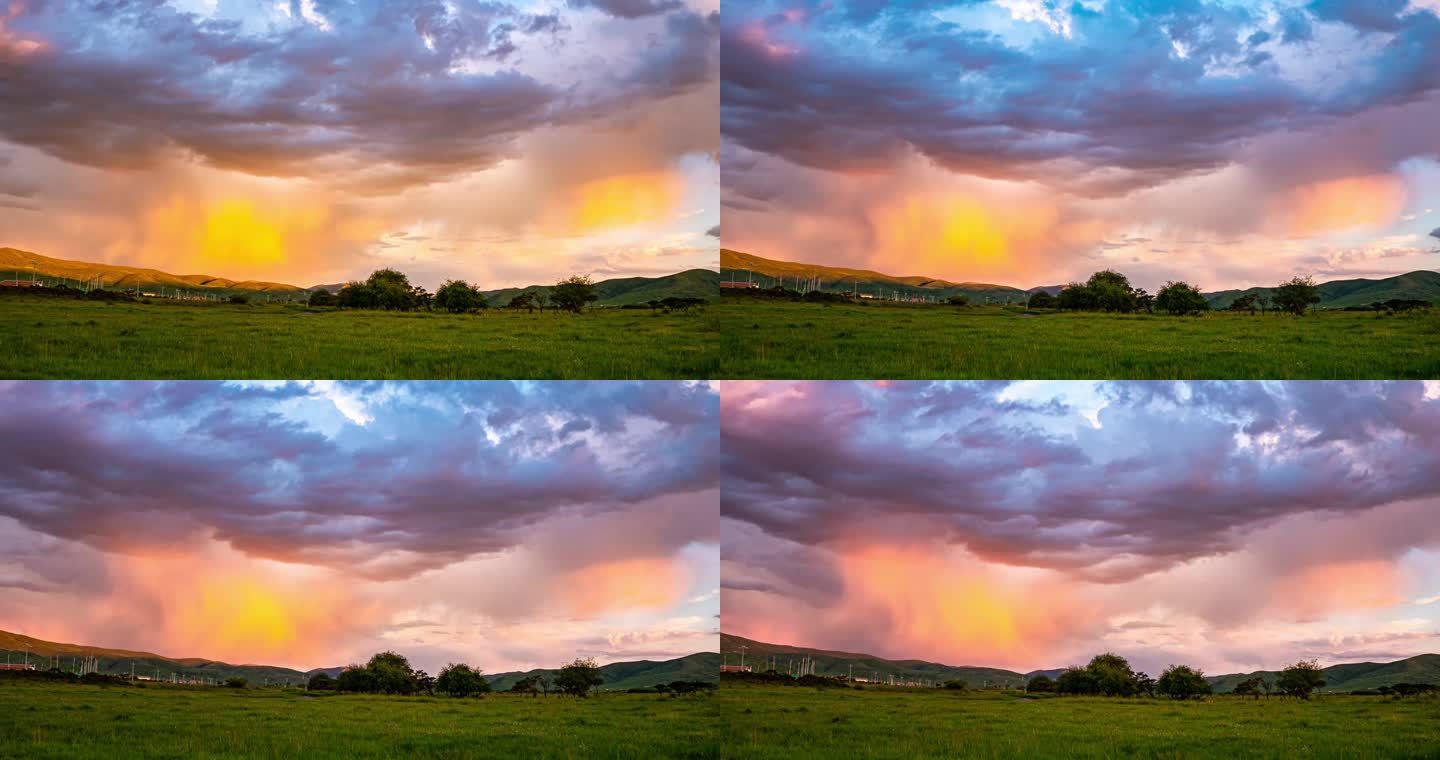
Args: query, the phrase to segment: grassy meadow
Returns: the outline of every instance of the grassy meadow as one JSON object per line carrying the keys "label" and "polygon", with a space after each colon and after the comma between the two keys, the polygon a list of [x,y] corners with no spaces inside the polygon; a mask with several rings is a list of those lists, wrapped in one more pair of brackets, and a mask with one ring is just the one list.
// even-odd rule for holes
{"label": "grassy meadow", "polygon": [[508,758],[720,758],[720,729],[714,696],[671,697],[645,694],[606,694],[588,699],[494,695],[481,699],[339,695],[311,697],[298,690],[163,686],[123,687],[0,681],[0,758],[285,758],[503,757]]}
{"label": "grassy meadow", "polygon": [[710,378],[717,372],[718,320],[711,309],[668,314],[640,310],[598,309],[580,316],[549,311],[542,315],[493,309],[477,315],[312,309],[299,305],[237,304],[173,301],[111,303],[27,296],[0,297],[0,332],[6,344],[0,358],[0,377],[11,379],[485,379],[639,379]]}
{"label": "grassy meadow", "polygon": [[1176,702],[1161,699],[1078,697],[1032,699],[1019,692],[966,692],[874,688],[858,690],[725,683],[717,698],[725,733],[723,753],[726,758],[996,758],[1286,758],[1440,758],[1440,699],[1389,700],[1381,697],[1326,696],[1308,701],[1214,697],[1206,701]]}
{"label": "grassy meadow", "polygon": [[1019,308],[886,304],[817,304],[728,297],[710,311],[718,315],[721,333],[719,378],[869,379],[873,378],[1034,379],[1433,379],[1440,376],[1440,312],[1385,316],[1364,312],[1318,312],[1302,317],[1210,313],[1200,317],[1059,312],[1027,312]]}

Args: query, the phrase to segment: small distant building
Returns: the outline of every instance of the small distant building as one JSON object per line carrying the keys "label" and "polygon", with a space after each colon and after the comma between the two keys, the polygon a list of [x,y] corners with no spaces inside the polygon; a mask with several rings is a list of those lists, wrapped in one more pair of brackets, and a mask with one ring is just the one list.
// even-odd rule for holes
{"label": "small distant building", "polygon": [[7,671],[19,671],[36,670],[36,666],[34,664],[22,663],[0,663],[0,670]]}
{"label": "small distant building", "polygon": [[747,673],[752,672],[752,666],[746,665],[734,665],[722,664],[720,670],[721,673],[731,673],[742,672]]}
{"label": "small distant building", "polygon": [[759,283],[744,281],[720,281],[721,288],[740,289],[758,289],[761,287]]}
{"label": "small distant building", "polygon": [[36,280],[15,280],[0,280],[0,287],[44,287],[46,283]]}

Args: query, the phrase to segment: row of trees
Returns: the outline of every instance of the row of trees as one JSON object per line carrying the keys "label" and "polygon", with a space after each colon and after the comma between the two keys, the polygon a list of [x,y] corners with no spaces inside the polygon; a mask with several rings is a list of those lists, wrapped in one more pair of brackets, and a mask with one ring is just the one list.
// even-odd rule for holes
{"label": "row of trees", "polygon": [[[1042,674],[1030,679],[1025,690],[1029,692],[1122,697],[1143,696],[1160,696],[1175,699],[1196,699],[1212,694],[1212,687],[1201,670],[1185,665],[1170,665],[1157,680],[1133,669],[1125,658],[1113,653],[1097,654],[1085,667],[1073,666],[1064,670],[1054,680]],[[1243,696],[1254,696],[1276,694],[1307,700],[1315,690],[1325,686],[1323,674],[1317,663],[1313,660],[1298,662],[1284,669],[1273,684],[1259,676],[1238,683],[1232,693]]]}
{"label": "row of trees", "polygon": [[[1029,308],[1051,308],[1063,310],[1098,311],[1122,313],[1162,311],[1173,315],[1197,315],[1209,309],[1210,305],[1198,287],[1182,281],[1169,281],[1153,296],[1144,289],[1132,286],[1127,276],[1111,269],[1094,273],[1085,283],[1072,283],[1063,287],[1057,296],[1041,291],[1032,295],[1027,304]],[[1318,286],[1309,278],[1295,277],[1274,288],[1272,294],[1247,294],[1236,299],[1230,309],[1238,311],[1253,310],[1258,306],[1262,311],[1273,305],[1276,309],[1301,316],[1312,306],[1320,301]]]}
{"label": "row of trees", "polygon": [[[452,697],[479,697],[492,692],[492,687],[481,669],[459,663],[447,664],[435,678],[422,670],[413,669],[406,656],[390,651],[375,654],[365,665],[350,665],[334,678],[322,672],[311,677],[307,685],[308,690],[406,695],[421,694],[433,695],[437,693]],[[512,692],[537,694],[542,692],[548,695],[552,690],[584,698],[604,682],[599,667],[593,659],[577,659],[559,670],[552,680],[542,675],[532,675],[521,679],[511,688]]]}
{"label": "row of trees", "polygon": [[[432,295],[422,287],[411,284],[407,275],[394,269],[386,268],[375,271],[363,282],[349,282],[336,295],[322,289],[311,294],[308,305],[357,309],[398,311],[437,310],[453,313],[473,313],[491,307],[480,287],[458,280],[448,280]],[[543,311],[547,307],[579,314],[589,304],[598,300],[593,280],[588,276],[577,275],[562,280],[548,290],[527,291],[514,296],[506,306],[510,308]]]}

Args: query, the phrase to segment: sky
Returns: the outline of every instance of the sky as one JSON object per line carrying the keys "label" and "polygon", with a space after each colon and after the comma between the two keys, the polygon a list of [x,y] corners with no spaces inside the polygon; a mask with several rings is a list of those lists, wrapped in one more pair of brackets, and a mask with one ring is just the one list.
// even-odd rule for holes
{"label": "sky", "polygon": [[61,642],[301,669],[362,663],[374,652],[394,649],[433,674],[447,662],[465,662],[492,673],[562,665],[580,655],[605,662],[675,657],[718,649],[718,393],[707,385],[676,382],[618,383],[107,383],[19,382],[0,386],[0,595],[0,630]]}
{"label": "sky", "polygon": [[718,121],[719,0],[2,0],[0,9],[0,189],[0,244],[62,258],[309,286],[363,278],[373,269],[393,265],[429,288],[455,277],[490,288],[549,283],[578,272],[597,277],[654,276],[717,264],[719,208]]}
{"label": "sky", "polygon": [[1297,274],[1328,280],[1440,268],[1440,66],[1440,0],[726,0],[721,23],[722,238],[725,247],[777,259],[1022,287],[1062,284],[1114,267],[1151,291],[1168,280],[1187,280],[1206,290],[1276,283]]}
{"label": "sky", "polygon": [[766,642],[1025,671],[1082,664],[1095,654],[1113,650],[1154,676],[1170,664],[1189,664],[1213,675],[1279,668],[1303,658],[1332,663],[1395,660],[1440,649],[1440,383],[1255,382],[1175,383],[726,383],[721,387],[721,517],[722,631]]}

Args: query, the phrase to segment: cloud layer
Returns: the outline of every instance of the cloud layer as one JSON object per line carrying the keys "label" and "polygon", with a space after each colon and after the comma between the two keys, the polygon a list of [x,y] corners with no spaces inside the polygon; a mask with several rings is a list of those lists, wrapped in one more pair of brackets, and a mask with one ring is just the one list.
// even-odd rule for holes
{"label": "cloud layer", "polygon": [[[1427,517],[1440,502],[1440,394],[1423,384],[1244,383],[1065,385],[1066,384],[726,384],[722,392],[724,613],[726,630],[800,639],[788,642],[835,648],[871,648],[884,655],[1051,668],[1094,647],[1124,646],[1143,658],[1161,658],[1172,648],[1210,668],[1275,665],[1315,629],[1357,637],[1409,632],[1414,648],[1433,647],[1440,620],[1406,611],[1410,601],[1440,582],[1440,532]],[[812,606],[816,615],[774,617],[769,612],[797,602]],[[1351,656],[1311,644],[1311,650],[1330,660]],[[1161,640],[1155,631],[1173,627],[1185,635]],[[1156,623],[1143,638],[1135,621]]]}
{"label": "cloud layer", "polygon": [[18,413],[6,420],[7,462],[0,497],[0,583],[17,594],[0,627],[50,637],[182,655],[260,660],[311,667],[394,641],[431,663],[444,653],[517,666],[548,662],[582,649],[610,660],[626,655],[630,644],[597,644],[594,637],[656,637],[643,652],[676,655],[704,649],[716,601],[686,601],[714,591],[718,400],[708,387],[675,383],[517,384],[283,384],[15,383],[2,394]]}
{"label": "cloud layer", "polygon": [[[1144,280],[1202,276],[1211,288],[1297,269],[1326,273],[1435,265],[1422,238],[1432,224],[1439,142],[1422,128],[1440,109],[1440,18],[1425,4],[1350,2],[1048,2],[946,0],[909,3],[744,2],[728,6],[722,25],[722,124],[726,245],[768,255],[958,279],[1006,278],[1022,286],[1057,281],[1112,264],[1138,272]],[[1327,192],[1363,200],[1366,189],[1333,183],[1386,183],[1391,202],[1353,208],[1313,201]],[[1403,250],[1408,261],[1377,263],[1382,250]],[[1144,237],[1134,245],[1105,247],[1104,243]]]}

